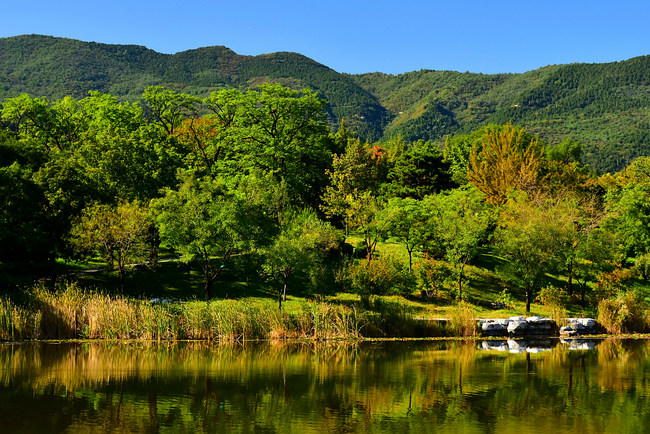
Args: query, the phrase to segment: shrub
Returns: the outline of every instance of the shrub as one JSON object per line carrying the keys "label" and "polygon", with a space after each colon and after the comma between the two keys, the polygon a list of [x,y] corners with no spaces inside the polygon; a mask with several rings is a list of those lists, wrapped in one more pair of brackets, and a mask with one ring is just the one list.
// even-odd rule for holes
{"label": "shrub", "polygon": [[648,329],[647,307],[638,294],[632,290],[615,298],[603,299],[598,303],[598,315],[597,320],[608,332],[617,334],[627,332],[642,332]]}
{"label": "shrub", "polygon": [[468,303],[461,301],[451,313],[450,320],[450,331],[455,336],[461,336],[468,337],[477,335],[477,322],[475,309]]}
{"label": "shrub", "polygon": [[414,279],[403,266],[392,258],[387,258],[379,258],[369,261],[360,261],[348,263],[343,272],[343,279],[347,289],[359,295],[364,306],[369,307],[372,296],[394,294],[409,295],[414,285]]}
{"label": "shrub", "polygon": [[559,327],[565,325],[567,316],[566,306],[568,301],[568,296],[566,292],[552,285],[548,285],[540,290],[537,299],[540,302],[548,309],[549,315]]}
{"label": "shrub", "polygon": [[429,258],[424,258],[416,263],[414,269],[414,274],[417,280],[417,286],[423,295],[429,298],[442,298],[448,294],[450,290],[448,286],[448,282],[452,275],[452,271],[448,265],[444,262]]}

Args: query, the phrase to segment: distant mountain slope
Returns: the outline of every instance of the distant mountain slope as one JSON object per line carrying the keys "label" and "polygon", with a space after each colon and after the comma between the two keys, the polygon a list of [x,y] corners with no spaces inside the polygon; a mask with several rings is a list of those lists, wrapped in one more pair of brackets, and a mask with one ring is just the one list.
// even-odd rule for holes
{"label": "distant mountain slope", "polygon": [[376,73],[350,76],[360,85],[377,97],[380,103],[395,116],[385,130],[385,135],[401,135],[408,140],[420,139],[441,140],[444,135],[473,130],[484,124],[513,122],[539,135],[549,144],[555,144],[566,138],[573,138],[587,145],[587,161],[600,170],[617,170],[638,155],[650,155],[650,55],[625,61],[605,64],[577,64],[550,66],[522,74],[483,75],[445,71],[418,71],[395,76]]}
{"label": "distant mountain slope", "polygon": [[396,75],[378,73],[355,75],[341,74],[300,54],[283,52],[256,56],[242,56],[223,46],[198,48],[171,55],[158,53],[143,46],[99,44],[46,36],[28,35],[0,39],[0,100],[25,92],[54,99],[67,95],[83,98],[90,89],[110,93],[122,99],[137,100],[148,85],[163,85],[178,91],[201,95],[229,86],[240,88],[268,81],[278,82],[297,88],[310,86],[330,102],[330,119],[333,127],[344,117],[348,126],[362,137],[374,140],[399,135],[410,141],[419,139],[442,141],[446,135],[471,131],[487,123],[514,123],[523,126],[552,145],[570,137],[586,144],[586,161],[602,171],[618,170],[637,155],[650,155],[650,55],[608,64],[576,64],[549,66],[522,74],[505,74],[491,75],[425,70]]}
{"label": "distant mountain slope", "polygon": [[317,91],[330,102],[331,123],[336,126],[342,117],[364,137],[379,139],[387,120],[387,112],[369,92],[359,86],[350,78],[299,54],[293,53],[278,53],[256,56],[242,56],[225,47],[206,47],[170,55],[158,53],[141,46],[101,44],[47,36],[27,35],[0,39],[0,99],[16,96],[24,92],[53,99],[69,95],[79,98],[86,96],[89,90],[97,90],[130,100],[138,99],[148,85],[163,85],[175,90],[195,94],[205,94],[227,86],[240,87],[269,81],[280,82],[297,88],[309,87]]}

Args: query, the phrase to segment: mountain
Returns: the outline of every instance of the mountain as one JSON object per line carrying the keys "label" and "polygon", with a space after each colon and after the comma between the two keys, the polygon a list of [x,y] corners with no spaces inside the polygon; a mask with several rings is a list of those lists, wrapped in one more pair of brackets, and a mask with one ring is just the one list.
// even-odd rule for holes
{"label": "mountain", "polygon": [[394,118],[385,129],[386,135],[402,135],[406,140],[423,139],[440,140],[444,135],[472,131],[485,124],[513,122],[542,137],[549,144],[556,144],[569,137],[586,145],[586,159],[593,167],[603,170],[615,170],[624,166],[633,158],[640,155],[650,155],[650,55],[624,61],[605,64],[574,64],[549,66],[521,74],[484,75],[446,71],[417,71],[396,76],[376,73],[351,76],[358,84],[373,94]]}
{"label": "mountain", "polygon": [[53,99],[69,95],[81,98],[90,90],[106,92],[126,100],[137,100],[148,85],[163,85],[177,91],[200,95],[229,86],[240,88],[264,82],[279,82],[295,88],[310,87],[328,100],[331,125],[336,126],[341,118],[361,137],[376,140],[400,135],[409,141],[420,139],[442,142],[446,135],[469,132],[485,124],[513,122],[538,135],[551,146],[567,138],[581,141],[586,147],[585,160],[595,168],[604,171],[618,170],[638,155],[650,155],[650,55],[614,63],[554,65],[521,74],[500,74],[492,75],[424,70],[395,75],[378,73],[354,75],[341,74],[300,54],[284,52],[253,56],[240,55],[223,46],[205,47],[169,55],[134,45],[113,45],[36,35],[0,38],[0,99],[16,96],[24,92]]}
{"label": "mountain", "polygon": [[341,74],[300,54],[283,52],[256,56],[242,56],[223,46],[207,47],[186,51],[171,55],[159,53],[141,46],[131,45],[113,45],[36,35],[0,38],[0,100],[26,92],[32,95],[54,99],[69,95],[79,98],[86,96],[89,90],[97,90],[127,100],[137,100],[148,85],[162,85],[177,91],[199,95],[207,95],[212,91],[232,86],[239,88],[265,82],[278,82],[296,88],[310,87],[329,101],[330,120],[335,126],[343,116],[349,126],[365,137],[375,140],[381,138],[388,114],[373,95],[355,83],[352,78]]}

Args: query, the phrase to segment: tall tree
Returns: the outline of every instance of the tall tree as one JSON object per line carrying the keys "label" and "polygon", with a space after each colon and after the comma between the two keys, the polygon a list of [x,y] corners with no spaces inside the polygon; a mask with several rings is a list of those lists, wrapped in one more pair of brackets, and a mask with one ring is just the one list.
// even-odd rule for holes
{"label": "tall tree", "polygon": [[190,173],[185,174],[177,190],[166,189],[163,197],[153,202],[154,213],[159,227],[161,238],[180,253],[184,262],[197,261],[205,278],[204,290],[206,301],[212,298],[212,287],[225,265],[233,255],[247,251],[257,242],[261,240],[265,226],[256,206],[238,195],[227,190],[221,182],[209,177],[197,178]]}
{"label": "tall tree", "polygon": [[425,198],[425,205],[430,214],[429,223],[430,238],[434,240],[442,250],[447,261],[452,265],[458,286],[458,298],[463,300],[463,285],[466,275],[465,271],[466,267],[475,256],[481,243],[487,239],[487,231],[490,221],[484,202],[484,195],[473,187],[458,189]]}
{"label": "tall tree", "polygon": [[144,257],[145,247],[145,240],[150,224],[148,209],[142,207],[138,202],[123,202],[115,206],[97,204],[86,207],[83,211],[80,221],[72,228],[71,235],[73,244],[83,252],[99,252],[105,257],[109,264],[117,265],[120,281],[120,291],[124,293],[126,268],[130,265]]}
{"label": "tall tree", "polygon": [[523,287],[526,294],[526,312],[530,312],[530,307],[534,294],[539,288],[543,278],[546,274],[556,270],[559,265],[565,262],[565,256],[572,243],[572,235],[575,231],[573,211],[570,207],[566,207],[566,203],[555,199],[542,197],[530,199],[524,194],[520,194],[505,205],[502,211],[498,228],[495,234],[497,248],[508,264],[506,270],[514,283]]}
{"label": "tall tree", "polygon": [[538,138],[531,138],[523,129],[507,124],[502,129],[486,130],[480,146],[473,144],[469,157],[468,180],[486,195],[486,202],[499,205],[505,203],[510,192],[516,189],[525,191],[529,191],[535,187],[537,183],[539,169],[543,151]]}
{"label": "tall tree", "polygon": [[334,228],[319,219],[316,214],[307,210],[292,211],[282,222],[279,233],[274,239],[270,245],[262,250],[264,258],[263,268],[265,272],[276,284],[278,296],[278,303],[280,310],[282,306],[282,301],[286,299],[286,293],[289,281],[292,275],[299,271],[304,271],[319,265],[325,252],[336,245],[337,237]]}

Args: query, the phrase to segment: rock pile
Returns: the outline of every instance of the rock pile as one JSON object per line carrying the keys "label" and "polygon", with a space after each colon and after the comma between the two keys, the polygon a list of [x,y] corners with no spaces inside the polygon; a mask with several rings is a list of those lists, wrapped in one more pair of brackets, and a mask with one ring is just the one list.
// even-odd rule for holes
{"label": "rock pile", "polygon": [[594,319],[590,318],[568,318],[569,324],[570,325],[560,328],[560,336],[572,336],[583,335],[598,334],[600,331],[597,323]]}
{"label": "rock pile", "polygon": [[485,319],[479,320],[480,324],[480,328],[484,336],[497,336],[501,337],[506,336],[513,337],[536,336],[551,336],[557,334],[558,327],[555,322],[550,318],[535,317],[526,318],[522,317],[513,317],[506,319]]}
{"label": "rock pile", "polygon": [[595,320],[591,318],[568,318],[569,325],[560,329],[554,320],[550,318],[537,317],[537,316],[526,318],[519,316],[506,319],[480,319],[479,324],[482,335],[490,337],[516,337],[539,336],[555,336],[559,335],[568,337],[572,336],[581,335],[597,334],[601,331],[599,326]]}

